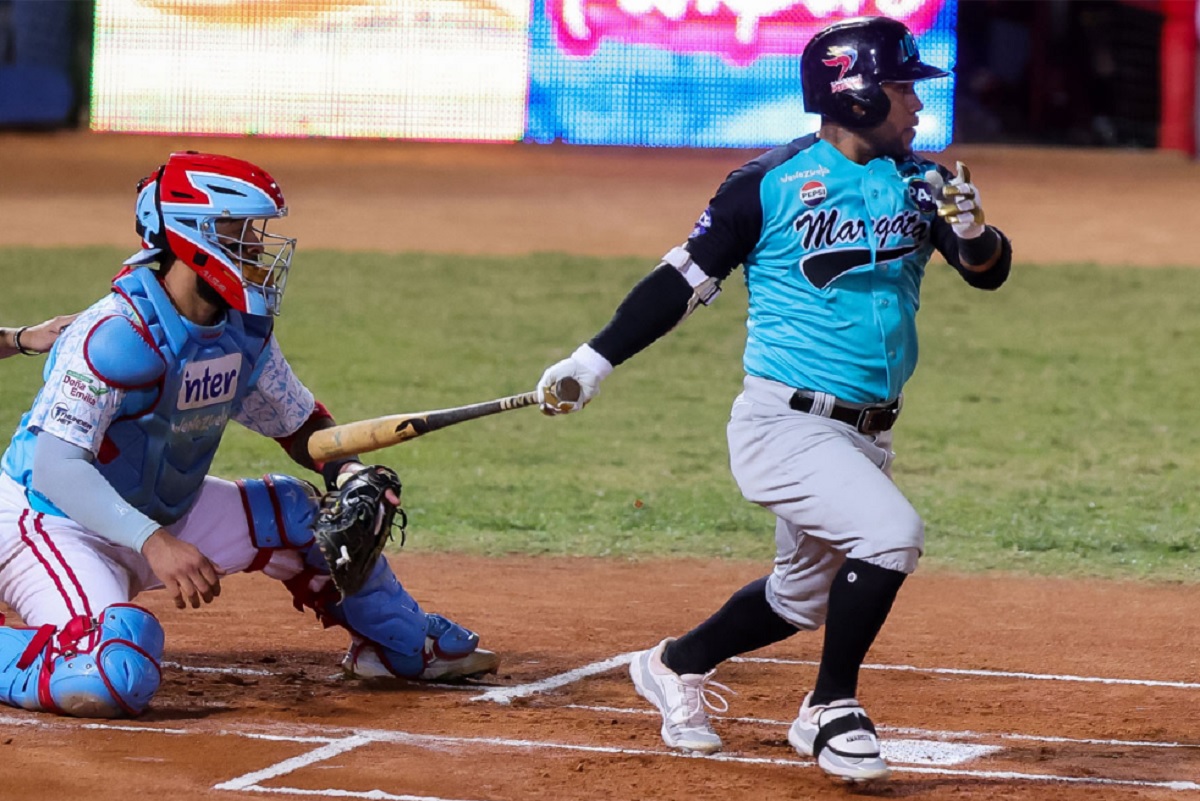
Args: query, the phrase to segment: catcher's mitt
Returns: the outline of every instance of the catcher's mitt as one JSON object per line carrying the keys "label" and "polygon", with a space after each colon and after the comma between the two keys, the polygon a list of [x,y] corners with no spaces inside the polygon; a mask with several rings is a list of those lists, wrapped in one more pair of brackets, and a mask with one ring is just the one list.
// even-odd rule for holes
{"label": "catcher's mitt", "polygon": [[333,581],[344,598],[359,590],[368,577],[386,543],[392,536],[392,528],[398,514],[402,545],[407,521],[403,509],[387,500],[387,491],[391,489],[399,499],[401,491],[401,483],[395,471],[383,466],[370,466],[352,474],[338,490],[325,496],[314,527],[315,541],[325,559]]}

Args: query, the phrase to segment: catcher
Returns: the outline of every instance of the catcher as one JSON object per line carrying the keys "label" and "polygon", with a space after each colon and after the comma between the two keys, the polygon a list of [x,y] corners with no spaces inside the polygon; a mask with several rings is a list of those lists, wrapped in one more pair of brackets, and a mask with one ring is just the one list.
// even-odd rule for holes
{"label": "catcher", "polygon": [[[129,601],[143,591],[165,587],[180,609],[214,601],[224,574],[258,570],[286,584],[298,609],[312,609],[326,626],[339,625],[352,634],[343,669],[352,677],[445,681],[495,672],[500,658],[478,647],[478,635],[442,616],[426,613],[401,585],[381,553],[399,509],[401,485],[394,471],[349,460],[318,465],[306,453],[311,433],[334,424],[330,415],[293,373],[273,333],[296,240],[266,233],[267,222],[287,214],[281,189],[261,167],[229,157],[178,152],[137,187],[136,226],[144,245],[114,281],[112,293],[81,313],[54,345],[44,370],[45,385],[21,421],[0,467],[0,597],[28,626],[0,628],[0,703],[82,717],[134,716],[146,709],[159,686],[164,634],[157,618]],[[329,493],[323,498],[312,484],[283,474],[232,482],[206,475],[229,419],[279,442],[296,463],[322,474]]]}

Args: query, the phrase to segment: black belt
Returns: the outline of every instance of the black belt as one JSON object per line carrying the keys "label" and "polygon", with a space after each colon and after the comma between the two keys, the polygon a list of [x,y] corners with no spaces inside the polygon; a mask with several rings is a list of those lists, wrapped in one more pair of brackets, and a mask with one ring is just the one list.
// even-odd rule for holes
{"label": "black belt", "polygon": [[[894,425],[900,413],[900,399],[887,404],[860,406],[852,406],[836,401],[827,417],[851,426],[862,433],[869,434],[889,431]],[[793,410],[804,413],[811,413],[816,399],[811,395],[796,391],[789,401],[789,405]]]}

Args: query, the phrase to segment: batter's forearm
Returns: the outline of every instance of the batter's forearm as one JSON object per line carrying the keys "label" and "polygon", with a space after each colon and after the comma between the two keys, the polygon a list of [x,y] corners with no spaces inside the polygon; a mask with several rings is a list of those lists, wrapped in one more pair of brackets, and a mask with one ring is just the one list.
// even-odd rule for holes
{"label": "batter's forearm", "polygon": [[1011,271],[1012,253],[1011,243],[999,230],[989,226],[986,233],[975,240],[959,240],[960,273],[971,286],[982,289],[998,289],[1007,279]]}
{"label": "batter's forearm", "polygon": [[1012,258],[1012,249],[1010,241],[999,229],[989,225],[984,234],[974,239],[963,240],[954,233],[950,225],[940,218],[935,218],[931,235],[935,247],[951,266],[955,268],[969,285],[981,289],[996,289],[1006,281],[1010,271]]}
{"label": "batter's forearm", "polygon": [[667,333],[686,317],[694,290],[676,268],[663,263],[639,282],[620,304],[610,321],[588,344],[614,366],[627,360]]}
{"label": "batter's forearm", "polygon": [[958,238],[959,255],[963,268],[972,272],[982,272],[992,267],[1000,259],[1002,252],[1002,243],[1000,234],[995,228],[985,227],[984,233],[974,238],[966,239]]}

